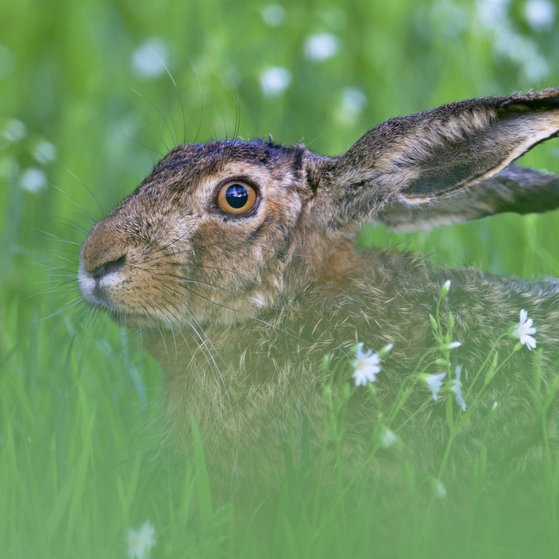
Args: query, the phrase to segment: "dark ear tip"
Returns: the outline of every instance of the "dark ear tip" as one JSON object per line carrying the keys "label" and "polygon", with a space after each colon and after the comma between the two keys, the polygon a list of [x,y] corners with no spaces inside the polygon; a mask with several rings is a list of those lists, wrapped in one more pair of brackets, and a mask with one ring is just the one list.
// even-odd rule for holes
{"label": "dark ear tip", "polygon": [[543,90],[526,94],[518,94],[504,100],[501,106],[504,108],[512,108],[516,107],[523,108],[528,108],[531,110],[553,110],[559,108],[559,88],[548,88]]}

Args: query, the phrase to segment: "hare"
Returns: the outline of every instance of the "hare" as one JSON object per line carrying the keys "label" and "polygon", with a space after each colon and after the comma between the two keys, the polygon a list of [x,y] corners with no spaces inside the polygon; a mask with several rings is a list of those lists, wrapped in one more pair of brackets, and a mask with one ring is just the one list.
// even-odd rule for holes
{"label": "hare", "polygon": [[[79,284],[84,301],[106,312],[119,323],[140,329],[147,348],[159,359],[166,376],[171,433],[188,445],[192,424],[198,427],[210,467],[231,482],[261,475],[274,483],[283,475],[285,441],[293,441],[293,453],[302,455],[323,443],[332,391],[351,384],[352,360],[356,346],[364,360],[382,370],[372,390],[356,386],[348,397],[343,452],[353,461],[367,450],[372,433],[384,416],[381,408],[397,395],[405,377],[415,372],[431,373],[461,371],[458,381],[468,399],[456,406],[451,390],[430,394],[427,384],[418,381],[402,407],[403,420],[389,425],[390,432],[423,457],[425,476],[434,475],[441,457],[433,450],[446,445],[448,405],[457,416],[475,399],[476,410],[463,425],[460,462],[489,437],[488,449],[497,462],[529,462],[541,444],[542,406],[534,404],[527,386],[543,364],[541,390],[554,396],[552,380],[559,357],[559,283],[552,279],[532,282],[483,274],[475,269],[432,268],[420,255],[356,248],[353,240],[361,225],[370,221],[398,230],[418,230],[471,220],[502,212],[545,212],[559,206],[559,177],[514,165],[513,161],[539,143],[559,134],[559,88],[539,92],[456,102],[410,116],[391,119],[372,129],[339,157],[318,156],[303,145],[283,146],[265,141],[225,140],[177,147],[159,162],[142,184],[87,235],[80,253]],[[459,343],[443,349],[449,363],[433,358],[429,371],[417,366],[435,344],[431,323],[439,305],[439,322]],[[514,351],[515,341],[506,336],[524,308],[535,325],[537,348]],[[487,382],[488,355],[502,358],[494,378]],[[550,437],[558,409],[546,406]],[[381,365],[371,351],[387,347]],[[525,315],[519,327],[533,334]]]}

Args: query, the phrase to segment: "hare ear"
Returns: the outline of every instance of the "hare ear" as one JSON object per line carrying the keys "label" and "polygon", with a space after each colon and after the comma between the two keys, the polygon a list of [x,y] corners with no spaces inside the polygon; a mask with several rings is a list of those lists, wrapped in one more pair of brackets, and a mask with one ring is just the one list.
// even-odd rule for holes
{"label": "hare ear", "polygon": [[385,204],[378,215],[372,217],[371,221],[399,232],[423,231],[438,227],[469,221],[504,212],[512,212],[520,214],[541,213],[557,209],[559,205],[559,176],[513,165],[509,165],[502,171],[490,178],[474,183],[469,187],[436,197],[427,203],[414,205],[398,203]]}
{"label": "hare ear", "polygon": [[[548,89],[537,93],[470,100],[446,105],[433,110],[387,121],[367,133],[346,152],[332,163],[328,172],[326,190],[340,207],[334,218],[338,225],[361,222],[370,219],[390,222],[389,214],[399,214],[400,223],[408,210],[412,224],[415,209],[431,223],[438,209],[458,222],[498,211],[507,211],[502,203],[496,202],[492,211],[492,194],[501,201],[511,199],[510,210],[515,208],[515,192],[525,187],[541,192],[538,185],[547,181],[546,176],[534,171],[528,174],[513,170],[497,175],[513,161],[538,143],[559,133],[559,89]],[[468,194],[474,201],[469,208],[459,207]],[[553,206],[559,203],[556,183]]]}

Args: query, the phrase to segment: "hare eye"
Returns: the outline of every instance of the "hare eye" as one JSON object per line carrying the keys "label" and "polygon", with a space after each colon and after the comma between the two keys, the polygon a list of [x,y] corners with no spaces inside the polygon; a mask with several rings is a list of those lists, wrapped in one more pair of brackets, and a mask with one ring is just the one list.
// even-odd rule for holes
{"label": "hare eye", "polygon": [[220,210],[226,213],[238,215],[245,214],[251,211],[255,206],[257,199],[257,191],[255,187],[241,182],[229,182],[220,187],[217,197],[217,205]]}

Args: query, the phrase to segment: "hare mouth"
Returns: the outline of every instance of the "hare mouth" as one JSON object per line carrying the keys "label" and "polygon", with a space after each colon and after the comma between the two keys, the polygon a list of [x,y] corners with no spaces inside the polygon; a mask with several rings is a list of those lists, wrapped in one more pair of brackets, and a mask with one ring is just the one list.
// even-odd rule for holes
{"label": "hare mouth", "polygon": [[137,328],[147,331],[151,330],[160,332],[169,331],[173,331],[182,326],[181,324],[175,323],[168,317],[163,314],[155,312],[150,312],[149,309],[139,311],[127,310],[114,306],[105,307],[103,309],[110,317],[115,322],[123,326]]}
{"label": "hare mouth", "polygon": [[111,319],[124,326],[131,326],[138,327],[149,326],[154,327],[157,321],[152,317],[146,314],[129,312],[116,309],[112,309],[106,309]]}

